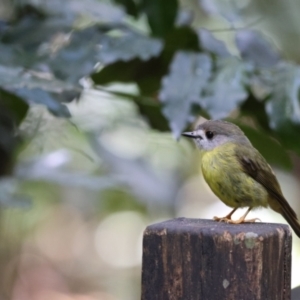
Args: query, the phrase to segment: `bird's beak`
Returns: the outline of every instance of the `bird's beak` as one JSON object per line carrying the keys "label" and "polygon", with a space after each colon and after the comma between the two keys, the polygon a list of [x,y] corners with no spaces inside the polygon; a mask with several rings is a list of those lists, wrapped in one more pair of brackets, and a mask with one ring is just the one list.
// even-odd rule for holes
{"label": "bird's beak", "polygon": [[184,132],[183,131],[182,136],[185,136],[191,138],[197,138],[198,137],[196,133],[193,131],[191,132]]}

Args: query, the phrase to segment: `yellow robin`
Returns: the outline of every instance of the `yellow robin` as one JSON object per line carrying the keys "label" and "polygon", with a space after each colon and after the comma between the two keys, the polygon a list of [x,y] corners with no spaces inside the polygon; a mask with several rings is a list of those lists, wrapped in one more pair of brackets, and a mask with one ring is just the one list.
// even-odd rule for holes
{"label": "yellow robin", "polygon": [[[294,230],[298,237],[300,237],[300,226],[296,214],[283,195],[277,179],[272,169],[262,155],[252,145],[241,129],[237,126],[229,122],[217,120],[210,120],[200,124],[193,132],[184,132],[182,135],[193,139],[201,152],[201,167],[205,180],[217,197],[218,197],[228,206],[234,208],[226,217],[214,217],[214,220],[237,224],[245,222],[253,222],[257,219],[245,220],[246,216],[253,208],[260,207],[270,207],[275,211],[282,215]],[[231,219],[233,213],[239,208],[248,207],[247,211],[240,219],[236,220]]]}

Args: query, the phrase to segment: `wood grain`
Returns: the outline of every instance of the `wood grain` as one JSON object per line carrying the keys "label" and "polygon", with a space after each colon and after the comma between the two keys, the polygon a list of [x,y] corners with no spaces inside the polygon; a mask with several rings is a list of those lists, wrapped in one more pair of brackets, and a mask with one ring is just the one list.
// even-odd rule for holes
{"label": "wood grain", "polygon": [[282,300],[290,300],[291,286],[291,233],[288,225],[259,223],[238,225],[221,223],[209,220],[179,218],[149,226],[144,232],[143,249],[142,284],[142,300],[173,300],[177,299],[192,300]]}

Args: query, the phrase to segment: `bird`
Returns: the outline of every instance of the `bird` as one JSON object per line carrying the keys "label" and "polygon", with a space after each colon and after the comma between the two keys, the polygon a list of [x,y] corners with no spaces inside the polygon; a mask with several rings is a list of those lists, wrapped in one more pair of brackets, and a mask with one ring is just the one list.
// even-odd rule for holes
{"label": "bird", "polygon": [[[252,144],[241,129],[233,123],[221,120],[208,120],[197,126],[194,131],[181,133],[184,136],[193,139],[197,147],[201,152],[201,169],[206,182],[216,196],[228,206],[234,209],[224,217],[214,217],[215,221],[239,224],[249,222],[254,222],[258,219],[246,219],[247,215],[253,208],[262,207],[269,207],[278,213],[282,215],[292,228],[298,237],[300,237],[300,225],[296,214],[283,195],[280,185],[272,169],[266,160]],[[237,220],[232,219],[233,213],[239,208],[244,208],[248,208],[244,215]]]}

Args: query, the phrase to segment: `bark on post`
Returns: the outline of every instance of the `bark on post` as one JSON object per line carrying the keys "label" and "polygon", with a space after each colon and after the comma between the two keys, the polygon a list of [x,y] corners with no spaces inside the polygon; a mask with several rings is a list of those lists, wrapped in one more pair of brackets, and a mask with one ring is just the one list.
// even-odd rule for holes
{"label": "bark on post", "polygon": [[261,223],[236,225],[221,223],[210,220],[190,219],[180,218],[148,226],[144,233],[143,249],[142,284],[142,300],[173,300],[177,299],[188,300],[290,300],[291,286],[291,233],[288,226],[281,224],[271,224]]}

